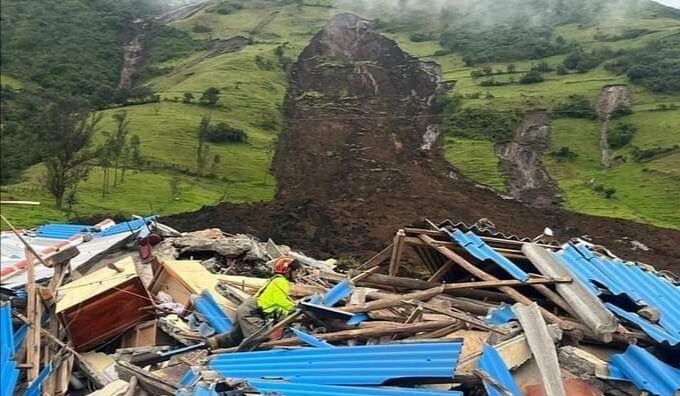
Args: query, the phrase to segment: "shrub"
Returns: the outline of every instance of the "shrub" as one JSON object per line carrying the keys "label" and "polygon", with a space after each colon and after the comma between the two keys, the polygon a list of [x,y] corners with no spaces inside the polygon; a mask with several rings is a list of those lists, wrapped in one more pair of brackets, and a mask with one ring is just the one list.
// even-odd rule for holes
{"label": "shrub", "polygon": [[560,148],[560,149],[552,151],[548,154],[555,158],[559,161],[570,161],[575,159],[578,155],[569,148],[569,147],[564,146]]}
{"label": "shrub", "polygon": [[564,117],[581,118],[594,119],[598,117],[593,107],[585,96],[581,95],[569,95],[567,101],[559,104],[554,110],[555,116],[558,117]]}
{"label": "shrub", "polygon": [[193,32],[198,33],[208,33],[212,31],[211,28],[205,25],[197,24],[196,23],[192,29]]}
{"label": "shrub", "polygon": [[616,118],[621,117],[632,114],[632,109],[629,104],[621,103],[612,111],[611,116],[612,118]]}
{"label": "shrub", "polygon": [[539,71],[535,69],[533,69],[528,72],[522,76],[522,77],[519,81],[520,84],[530,84],[539,83],[544,81],[543,77]]}
{"label": "shrub", "polygon": [[223,122],[215,125],[210,125],[208,130],[207,137],[207,141],[214,143],[239,143],[246,142],[248,137],[246,132],[240,129],[234,128],[227,125],[227,124]]}
{"label": "shrub", "polygon": [[519,115],[513,112],[490,112],[483,109],[470,108],[466,108],[451,115],[445,118],[445,128],[450,131],[455,135],[475,139],[487,139],[499,143],[510,141],[513,137],[513,133],[516,126],[520,119]]}
{"label": "shrub", "polygon": [[636,131],[636,127],[631,124],[627,123],[622,123],[613,128],[609,130],[607,140],[611,148],[616,149],[621,148],[625,146],[630,143]]}

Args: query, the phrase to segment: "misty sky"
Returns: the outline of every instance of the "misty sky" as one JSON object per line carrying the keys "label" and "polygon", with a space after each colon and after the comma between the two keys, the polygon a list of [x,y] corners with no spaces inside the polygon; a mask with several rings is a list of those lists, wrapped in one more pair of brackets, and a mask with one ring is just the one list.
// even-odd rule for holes
{"label": "misty sky", "polygon": [[677,8],[680,8],[680,0],[654,0],[657,1],[659,3],[669,6]]}

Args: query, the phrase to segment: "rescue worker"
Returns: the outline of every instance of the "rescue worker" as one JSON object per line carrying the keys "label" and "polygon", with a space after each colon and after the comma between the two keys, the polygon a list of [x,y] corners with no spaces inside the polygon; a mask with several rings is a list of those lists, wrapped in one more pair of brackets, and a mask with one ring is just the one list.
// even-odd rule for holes
{"label": "rescue worker", "polygon": [[210,349],[225,348],[239,345],[244,339],[255,333],[267,324],[270,320],[276,322],[284,318],[295,310],[296,305],[290,296],[291,285],[301,267],[299,263],[292,257],[283,256],[276,261],[273,269],[274,275],[254,296],[247,299],[237,307],[233,328],[230,332],[221,334],[208,339],[208,345]]}

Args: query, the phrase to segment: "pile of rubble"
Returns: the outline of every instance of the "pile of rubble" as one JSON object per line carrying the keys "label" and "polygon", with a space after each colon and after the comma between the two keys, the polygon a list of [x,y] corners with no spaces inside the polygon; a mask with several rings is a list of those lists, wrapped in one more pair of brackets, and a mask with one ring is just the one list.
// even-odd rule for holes
{"label": "pile of rubble", "polygon": [[[229,235],[215,229],[182,234],[159,223],[154,217],[95,227],[52,225],[30,232],[3,233],[2,305],[0,310],[2,383],[0,393],[122,395],[374,395],[601,395],[680,395],[680,374],[677,355],[680,347],[680,289],[677,277],[641,263],[625,262],[604,248],[579,239],[564,244],[497,234],[492,227],[468,226],[448,221],[427,229],[404,228],[397,231],[391,244],[364,263],[341,273],[334,259],[319,261],[270,240],[264,243],[246,235]],[[290,291],[298,304],[293,314],[245,339],[238,347],[209,351],[205,339],[232,329],[236,307],[266,284],[274,260],[284,255],[296,258],[304,267]],[[14,246],[13,256],[4,255],[7,246]],[[51,235],[58,247],[45,246]],[[117,235],[115,244],[101,241]],[[87,245],[99,241],[100,251]]]}

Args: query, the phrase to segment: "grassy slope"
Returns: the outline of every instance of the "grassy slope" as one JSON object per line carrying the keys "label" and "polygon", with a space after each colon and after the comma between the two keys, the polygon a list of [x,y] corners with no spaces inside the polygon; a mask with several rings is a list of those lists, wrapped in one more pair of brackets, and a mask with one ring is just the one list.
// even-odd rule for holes
{"label": "grassy slope", "polygon": [[[579,212],[598,215],[627,218],[673,228],[680,228],[680,217],[675,204],[680,193],[680,154],[676,153],[641,164],[632,161],[629,152],[632,146],[643,148],[680,144],[680,111],[649,112],[660,104],[680,104],[680,95],[665,95],[655,94],[640,86],[630,85],[634,114],[620,120],[634,124],[639,132],[629,146],[619,152],[629,159],[627,163],[609,171],[603,170],[599,162],[598,122],[573,119],[558,119],[553,122],[552,144],[555,148],[569,146],[580,155],[575,162],[561,163],[547,156],[546,161],[549,171],[565,194],[567,208]],[[410,53],[438,62],[442,67],[444,80],[456,80],[455,94],[466,95],[481,94],[477,99],[464,98],[463,107],[479,107],[494,111],[550,109],[572,94],[585,95],[595,104],[603,85],[627,83],[626,77],[610,73],[601,66],[584,74],[558,75],[554,72],[545,74],[543,83],[528,85],[515,84],[495,87],[482,87],[469,74],[474,68],[466,67],[459,55],[432,56],[440,47],[437,41],[414,43],[409,40],[407,31],[388,34]],[[613,35],[627,28],[646,28],[654,32],[633,39],[610,42],[596,42],[593,37],[598,27],[580,28],[576,25],[567,25],[559,28],[555,35],[561,35],[568,40],[577,40],[589,48],[608,46],[612,48],[631,48],[643,46],[650,40],[680,31],[680,21],[665,19],[619,19],[600,22],[599,28]],[[445,158],[469,177],[503,192],[504,180],[498,169],[491,143],[448,136],[444,141]],[[512,61],[517,67],[518,73],[495,76],[495,80],[506,81],[512,77],[516,82],[525,70],[541,60]],[[590,180],[616,188],[617,192],[612,199],[606,199],[593,192],[589,184]],[[550,64],[556,65],[562,62],[564,54],[543,59]],[[504,70],[507,63],[491,65],[494,70]]]}
{"label": "grassy slope", "polygon": [[[278,61],[273,49],[286,42],[285,55],[294,59],[309,41],[312,35],[321,28],[333,11],[326,8],[289,6],[260,9],[244,9],[230,16],[200,12],[188,19],[175,23],[176,27],[190,31],[196,23],[211,27],[213,38],[227,38],[237,35],[247,35],[261,20],[276,10],[280,13],[253,38],[257,44],[247,46],[241,51],[204,59],[202,52],[158,66],[173,66],[175,71],[149,81],[152,88],[160,93],[163,101],[159,103],[124,107],[131,121],[130,134],[140,135],[142,156],[150,163],[146,170],[129,171],[124,182],[116,187],[106,198],[101,198],[101,171],[96,168],[80,188],[78,202],[73,213],[58,210],[51,204],[52,200],[41,187],[42,167],[37,166],[27,171],[20,183],[3,187],[2,199],[29,199],[42,201],[43,205],[37,208],[3,208],[19,226],[30,226],[47,221],[62,221],[71,216],[88,216],[106,213],[123,215],[152,213],[167,214],[189,211],[223,200],[238,202],[270,200],[275,192],[275,180],[269,173],[272,149],[281,124],[279,111],[287,86],[287,75],[278,65],[269,70],[262,70],[255,64],[255,56],[260,56],[276,65]],[[248,142],[244,144],[210,144],[210,155],[219,154],[221,161],[214,178],[192,176],[184,171],[195,172],[195,131],[201,116],[209,112],[212,122],[222,121],[248,132]],[[218,87],[221,91],[219,103],[212,107],[174,102],[175,98],[181,98],[185,92],[192,92],[197,99],[207,87]],[[113,122],[110,115],[123,109],[106,110],[100,126],[101,131],[113,131]],[[273,117],[279,127],[273,130],[262,129],[259,122]],[[173,177],[178,179],[181,193],[178,197],[172,196],[170,187]],[[3,75],[3,82],[16,83]],[[191,32],[197,38],[208,36]],[[98,135],[97,142],[103,141],[103,135]]]}

